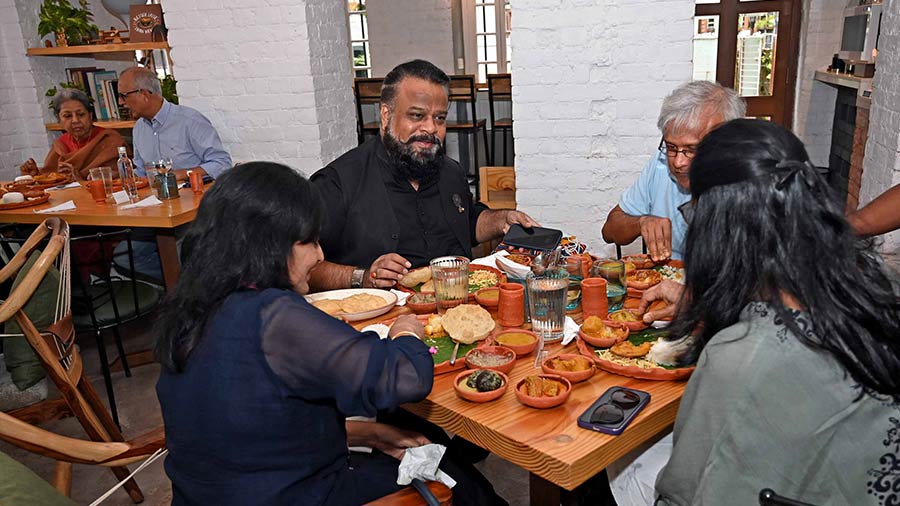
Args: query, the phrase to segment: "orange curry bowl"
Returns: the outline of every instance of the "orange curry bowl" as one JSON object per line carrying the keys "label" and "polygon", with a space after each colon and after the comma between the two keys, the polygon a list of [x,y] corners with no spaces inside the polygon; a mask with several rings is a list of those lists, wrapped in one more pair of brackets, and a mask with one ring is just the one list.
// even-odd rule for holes
{"label": "orange curry bowl", "polygon": [[[538,376],[529,376],[521,380],[516,386],[516,395],[518,400],[523,404],[530,407],[542,409],[550,408],[558,406],[564,403],[568,398],[571,391],[571,384],[569,380],[559,375],[542,374]],[[529,395],[527,382],[532,378],[539,378],[542,382],[548,380],[555,383],[558,393],[552,396],[546,395]]]}
{"label": "orange curry bowl", "polygon": [[478,403],[492,401],[502,396],[508,388],[508,378],[504,373],[496,371],[490,371],[497,374],[501,377],[502,382],[500,387],[490,391],[480,392],[474,388],[467,385],[467,381],[469,377],[482,369],[466,370],[458,374],[454,380],[454,388],[458,396],[465,400]]}
{"label": "orange curry bowl", "polygon": [[544,360],[541,366],[544,373],[552,375],[557,375],[569,380],[572,384],[584,381],[592,377],[595,371],[592,360],[579,354],[560,354]]}
{"label": "orange curry bowl", "polygon": [[484,307],[489,308],[497,307],[499,304],[499,289],[498,285],[493,287],[487,287],[479,289],[475,294],[475,298],[478,303]]}
{"label": "orange curry bowl", "polygon": [[493,337],[493,341],[497,344],[504,346],[514,351],[517,357],[525,356],[533,352],[536,348],[538,343],[538,336],[531,331],[514,328],[509,328],[498,333]]}

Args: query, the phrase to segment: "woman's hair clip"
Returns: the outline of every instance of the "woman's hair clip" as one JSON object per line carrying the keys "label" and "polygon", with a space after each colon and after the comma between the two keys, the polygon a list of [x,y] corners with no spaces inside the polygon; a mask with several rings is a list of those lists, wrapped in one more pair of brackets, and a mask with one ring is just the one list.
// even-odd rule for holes
{"label": "woman's hair clip", "polygon": [[776,163],[775,168],[780,170],[789,169],[789,172],[776,183],[776,189],[782,191],[787,187],[798,174],[800,174],[807,186],[812,187],[813,183],[807,169],[816,170],[810,161],[786,160]]}

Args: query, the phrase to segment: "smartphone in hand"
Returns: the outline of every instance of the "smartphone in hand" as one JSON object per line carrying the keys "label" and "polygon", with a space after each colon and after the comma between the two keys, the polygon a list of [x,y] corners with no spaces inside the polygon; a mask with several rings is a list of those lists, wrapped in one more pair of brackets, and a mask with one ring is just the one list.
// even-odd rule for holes
{"label": "smartphone in hand", "polygon": [[559,244],[563,235],[560,230],[538,227],[525,228],[518,224],[512,224],[501,242],[504,244],[510,246],[534,250],[554,250]]}
{"label": "smartphone in hand", "polygon": [[650,401],[650,393],[625,387],[616,386],[609,389],[600,396],[578,419],[578,425],[583,428],[617,436],[622,433],[628,425]]}

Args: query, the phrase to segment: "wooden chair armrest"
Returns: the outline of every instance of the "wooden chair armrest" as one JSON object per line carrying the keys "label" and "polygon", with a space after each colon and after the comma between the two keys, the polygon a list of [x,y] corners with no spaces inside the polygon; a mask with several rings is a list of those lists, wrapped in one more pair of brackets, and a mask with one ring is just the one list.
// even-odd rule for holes
{"label": "wooden chair armrest", "polygon": [[0,412],[0,439],[34,453],[67,462],[115,467],[121,466],[144,459],[160,448],[165,446],[164,427],[158,427],[127,442],[94,442],[63,436],[26,423],[5,413]]}

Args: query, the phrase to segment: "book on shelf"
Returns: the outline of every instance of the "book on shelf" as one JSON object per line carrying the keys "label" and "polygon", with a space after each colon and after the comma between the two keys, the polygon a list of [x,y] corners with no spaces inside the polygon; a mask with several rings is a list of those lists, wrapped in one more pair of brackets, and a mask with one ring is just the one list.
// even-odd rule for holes
{"label": "book on shelf", "polygon": [[87,93],[88,91],[86,84],[86,79],[85,74],[90,71],[103,70],[96,67],[74,67],[70,68],[66,68],[67,80],[68,82],[76,85],[83,91]]}
{"label": "book on shelf", "polygon": [[116,71],[98,71],[94,73],[95,89],[96,94],[95,99],[100,107],[100,115],[96,117],[101,120],[108,120],[112,119],[112,113],[109,103],[109,99],[106,95],[104,82],[109,80],[118,78]]}

